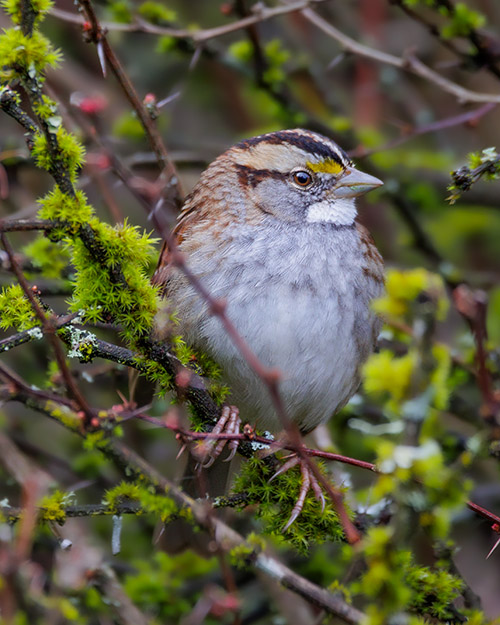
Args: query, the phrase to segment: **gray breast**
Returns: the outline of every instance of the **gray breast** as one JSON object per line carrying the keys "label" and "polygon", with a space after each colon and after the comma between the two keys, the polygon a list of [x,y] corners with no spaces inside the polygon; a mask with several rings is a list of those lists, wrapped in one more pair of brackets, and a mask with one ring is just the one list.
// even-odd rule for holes
{"label": "gray breast", "polygon": [[[375,320],[369,308],[369,301],[379,294],[380,287],[365,275],[357,231],[352,228],[336,228],[328,224],[312,224],[305,228],[293,228],[287,223],[286,233],[280,224],[271,229],[268,225],[260,230],[254,227],[232,239],[228,237],[221,245],[218,264],[202,253],[190,258],[189,264],[214,296],[226,298],[228,315],[240,333],[265,366],[279,368],[284,376],[280,388],[290,417],[304,430],[310,430],[328,418],[348,401],[359,385],[359,367],[372,349]],[[239,406],[243,419],[264,428],[279,429],[279,424],[268,393],[238,352],[225,332],[219,320],[208,315],[205,304],[192,291],[191,287],[185,282],[183,295],[177,299],[180,318],[185,320],[187,339],[219,362],[223,368],[225,378],[232,390],[232,401]]]}

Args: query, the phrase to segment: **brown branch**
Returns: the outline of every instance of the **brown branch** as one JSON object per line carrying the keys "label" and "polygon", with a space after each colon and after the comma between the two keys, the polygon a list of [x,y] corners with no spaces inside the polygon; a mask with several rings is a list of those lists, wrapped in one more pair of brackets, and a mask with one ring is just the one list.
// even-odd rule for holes
{"label": "brown branch", "polygon": [[[190,40],[196,43],[201,43],[248,27],[271,19],[278,16],[294,13],[315,4],[326,0],[308,0],[275,7],[269,7],[259,4],[253,7],[252,15],[229,24],[207,29],[194,30],[169,28],[151,24],[135,17],[134,22],[130,24],[125,24],[113,22],[102,22],[101,27],[109,31],[136,32]],[[59,19],[83,26],[84,20],[78,15],[56,8],[52,8],[49,13]]]}
{"label": "brown branch", "polygon": [[[155,425],[178,433],[183,439],[188,441],[199,440],[228,440],[249,441],[268,446],[272,448],[277,446],[277,442],[273,439],[255,435],[218,433],[216,434],[205,432],[188,432],[171,423],[168,423],[159,419],[142,414],[134,414],[135,417],[146,421]],[[338,462],[354,466],[377,473],[380,473],[376,464],[346,456],[329,452],[302,447],[302,451],[308,455],[321,458],[325,460]],[[471,501],[465,503],[469,508],[484,518],[500,525],[500,517]],[[279,447],[292,451],[298,452],[296,447],[288,442],[279,443]]]}
{"label": "brown branch", "polygon": [[19,231],[34,231],[38,230],[43,231],[49,231],[55,228],[57,225],[54,221],[39,219],[2,219],[0,222],[0,232]]}
{"label": "brown branch", "polygon": [[179,249],[175,238],[167,228],[160,222],[158,215],[155,211],[151,216],[169,249],[170,261],[173,265],[183,272],[195,290],[206,303],[210,314],[216,316],[220,321],[229,337],[245,361],[266,387],[271,397],[275,411],[286,434],[301,460],[314,475],[317,480],[328,494],[338,515],[349,543],[354,543],[360,540],[358,532],[350,520],[346,511],[340,491],[334,489],[329,481],[303,450],[302,438],[299,429],[290,419],[279,391],[280,372],[276,369],[265,367],[238,331],[226,313],[226,301],[214,298],[185,262],[184,256]]}
{"label": "brown branch", "polygon": [[19,107],[16,102],[16,93],[8,87],[2,87],[0,90],[0,108],[7,114],[14,119],[24,128],[27,133],[27,138],[28,144],[32,141],[33,135],[37,133],[39,129],[35,123],[28,114]]}
{"label": "brown branch", "polygon": [[364,57],[383,64],[389,65],[416,75],[439,87],[443,91],[454,96],[462,103],[472,102],[485,103],[500,103],[500,95],[475,92],[465,88],[444,77],[421,62],[416,56],[409,52],[400,57],[375,49],[360,43],[350,37],[325,20],[310,8],[301,11],[302,15],[310,22],[327,35],[338,42],[344,49],[356,55]]}
{"label": "brown branch", "polygon": [[474,339],[476,350],[475,358],[476,364],[476,377],[482,400],[482,404],[480,412],[482,416],[488,424],[496,428],[500,425],[499,419],[500,415],[500,400],[495,393],[491,373],[488,366],[488,352],[486,347],[487,335],[486,317],[487,313],[487,296],[483,291],[473,290],[463,284],[453,290],[453,300],[458,311],[467,322]]}
{"label": "brown branch", "polygon": [[[157,493],[163,495],[167,494],[182,508],[190,508],[194,521],[209,532],[221,550],[227,553],[234,547],[246,544],[245,539],[213,514],[207,514],[205,502],[193,500],[171,481],[166,478],[122,441],[106,438],[103,442],[96,445],[123,473],[127,479],[138,478],[153,487]],[[338,596],[310,582],[290,569],[265,550],[254,554],[251,564],[265,575],[303,597],[309,602],[336,616],[351,625],[359,625],[364,617],[363,613],[348,604]],[[22,402],[31,408],[50,417],[74,433],[84,437],[84,433],[79,426],[80,420],[77,414],[67,409],[63,421],[57,418],[58,404],[45,400],[41,401],[31,388],[26,386],[18,391],[3,393],[2,399]]]}
{"label": "brown branch", "polygon": [[35,398],[39,403],[48,402],[52,402],[59,405],[59,404],[76,411],[78,408],[75,402],[59,395],[33,388],[24,382],[19,376],[3,363],[0,363],[0,376],[6,383],[5,387],[0,387],[0,398],[4,401],[11,400],[13,395],[20,393],[24,396],[29,396]]}
{"label": "brown branch", "polygon": [[85,415],[84,425],[88,426],[95,415],[75,381],[66,363],[66,359],[61,347],[58,337],[54,336],[58,321],[51,316],[48,317],[37,300],[32,289],[27,282],[4,232],[1,232],[0,237],[3,246],[9,258],[12,270],[32,307],[41,324],[44,333],[47,337],[54,352],[59,369],[69,393],[75,400]]}
{"label": "brown branch", "polygon": [[111,606],[111,610],[116,614],[117,622],[124,625],[148,625],[152,622],[144,613],[140,611],[130,598],[118,580],[116,575],[111,567],[105,564],[101,564],[98,568],[88,572],[88,579],[91,584],[96,587],[99,592],[103,597],[106,603]]}
{"label": "brown branch", "polygon": [[167,151],[154,121],[144,105],[140,100],[134,86],[128,77],[107,39],[105,30],[100,25],[91,0],[78,0],[91,25],[87,35],[93,43],[102,47],[105,58],[130,104],[136,113],[146,133],[148,139],[157,159],[165,184],[166,197],[179,209],[184,195],[176,168]]}
{"label": "brown branch", "polygon": [[[439,28],[433,23],[408,6],[401,0],[390,0],[391,4],[395,4],[413,20],[423,25],[433,37],[435,37],[442,45],[450,50],[458,57],[467,63],[472,64],[477,68],[486,67],[488,71],[498,78],[500,78],[500,70],[497,65],[498,61],[498,57],[490,52],[488,48],[488,43],[485,37],[476,29],[468,25],[469,33],[463,36],[469,40],[472,45],[475,49],[475,52],[465,52],[459,49],[452,40],[443,36]],[[438,9],[442,7],[448,11],[452,16],[456,8],[454,4],[448,0],[437,0],[436,4]]]}
{"label": "brown branch", "polygon": [[416,137],[464,124],[474,124],[482,117],[493,110],[498,105],[495,103],[488,103],[472,111],[449,117],[424,125],[418,126],[410,129],[402,134],[401,136],[389,141],[383,145],[369,150],[361,146],[349,152],[349,156],[356,158],[370,156],[377,153],[392,149]]}
{"label": "brown branch", "polygon": [[[4,339],[0,340],[0,353],[9,351],[13,348],[40,338],[39,333],[43,332],[37,327],[31,329],[25,330],[17,333]],[[68,315],[60,316],[54,320],[53,325],[54,330],[57,330],[71,323],[79,315],[76,313]]]}

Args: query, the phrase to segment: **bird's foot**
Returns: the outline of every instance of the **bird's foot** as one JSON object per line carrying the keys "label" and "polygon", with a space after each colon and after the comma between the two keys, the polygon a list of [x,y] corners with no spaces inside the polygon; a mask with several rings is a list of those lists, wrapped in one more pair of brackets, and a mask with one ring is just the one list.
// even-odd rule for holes
{"label": "bird's foot", "polygon": [[[230,452],[224,462],[230,462],[236,453],[238,446],[238,440],[212,439],[207,439],[203,445],[202,458],[203,456],[202,467],[207,468],[213,464],[226,446],[229,448]],[[241,420],[239,416],[239,411],[237,407],[225,405],[222,410],[221,416],[214,427],[211,433],[215,435],[224,433],[229,434],[238,434],[241,426]]]}
{"label": "bird's foot", "polygon": [[296,466],[300,466],[302,481],[298,498],[289,519],[283,528],[283,532],[287,530],[297,518],[302,511],[307,493],[312,490],[317,501],[321,501],[322,513],[325,508],[325,498],[319,482],[307,464],[301,457],[294,453],[289,458],[275,474],[270,478],[269,482]]}

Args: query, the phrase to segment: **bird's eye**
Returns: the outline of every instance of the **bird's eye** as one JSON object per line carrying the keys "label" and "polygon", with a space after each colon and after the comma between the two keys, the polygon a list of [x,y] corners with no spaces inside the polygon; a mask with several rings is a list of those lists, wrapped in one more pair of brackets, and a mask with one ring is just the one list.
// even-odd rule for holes
{"label": "bird's eye", "polygon": [[312,175],[306,171],[301,170],[293,173],[292,179],[295,184],[300,187],[305,188],[311,185],[313,181]]}

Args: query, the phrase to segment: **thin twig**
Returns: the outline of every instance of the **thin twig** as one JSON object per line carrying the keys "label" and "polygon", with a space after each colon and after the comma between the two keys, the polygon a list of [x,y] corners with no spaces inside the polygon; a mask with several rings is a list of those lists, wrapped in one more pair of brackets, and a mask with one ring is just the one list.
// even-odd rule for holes
{"label": "thin twig", "polygon": [[[115,504],[111,507],[105,504],[64,505],[64,515],[69,518],[93,517],[102,516],[110,516],[116,514],[122,515],[126,514],[137,515],[147,512],[138,501],[124,501]],[[4,516],[8,523],[16,523],[23,514],[23,508],[14,506],[2,505],[0,508],[0,513]],[[43,518],[45,508],[39,507],[37,516]]]}
{"label": "thin twig", "polygon": [[[11,349],[26,343],[39,339],[41,330],[37,327],[19,332],[7,338],[0,340],[0,353],[9,351]],[[72,322],[78,315],[78,313],[74,313],[72,314],[59,317],[53,321],[53,326],[54,330],[59,329]]]}
{"label": "thin twig", "polygon": [[[166,478],[122,441],[115,439],[105,439],[102,444],[96,443],[97,448],[114,462],[128,479],[136,477],[152,486],[158,494],[165,495],[166,492],[181,508],[189,508],[196,523],[207,530],[224,552],[228,552],[234,547],[245,544],[245,538],[212,514],[207,514],[206,503],[193,500],[172,482]],[[255,553],[251,563],[266,576],[276,581],[285,587],[302,596],[308,601],[334,615],[351,625],[359,625],[364,617],[363,613],[346,603],[343,599],[320,587],[297,574],[283,564],[274,556],[269,554],[265,550],[259,553]],[[31,408],[48,416],[74,433],[85,436],[79,426],[80,420],[77,414],[67,409],[63,420],[58,419],[57,414],[58,404],[50,401],[40,401],[30,388],[25,385],[23,389],[3,394],[3,399],[23,402]]]}
{"label": "thin twig", "polygon": [[477,109],[430,123],[412,128],[398,137],[389,141],[381,146],[373,149],[367,149],[362,146],[348,152],[349,156],[355,158],[370,156],[385,151],[390,150],[414,138],[425,134],[432,133],[460,125],[476,123],[482,117],[493,110],[498,105],[495,103],[487,103]]}
{"label": "thin twig", "polygon": [[168,153],[154,122],[144,105],[139,98],[134,86],[128,77],[107,39],[105,31],[101,26],[90,0],[78,0],[89,21],[91,28],[87,33],[93,43],[102,47],[105,58],[129,102],[136,113],[145,131],[151,146],[157,158],[160,170],[164,178],[166,197],[170,200],[179,208],[184,194],[176,168]]}
{"label": "thin twig", "polygon": [[[470,52],[465,52],[459,49],[452,40],[443,36],[441,30],[433,23],[408,6],[400,0],[389,0],[394,4],[401,8],[405,13],[415,21],[420,22],[430,33],[434,37],[444,46],[450,50],[465,63],[472,64],[477,68],[484,67],[497,78],[500,78],[500,70],[497,65],[498,61],[498,57],[490,52],[486,38],[479,31],[469,24],[467,26],[468,33],[463,36],[469,40],[472,45]],[[436,0],[436,6],[437,11],[441,7],[447,11],[452,19],[456,14],[456,6],[448,0]]]}
{"label": "thin twig", "polygon": [[33,398],[40,403],[47,402],[51,402],[58,405],[62,405],[76,411],[78,407],[75,402],[64,397],[49,392],[34,388],[26,383],[17,374],[4,364],[0,362],[0,376],[6,383],[6,387],[2,389],[0,386],[0,393],[2,401],[7,401],[12,398],[13,389],[17,392],[19,391]]}
{"label": "thin twig", "polygon": [[[181,428],[175,425],[150,416],[138,413],[134,415],[135,417],[149,422],[159,427],[165,428],[180,434],[184,440],[225,440],[250,441],[273,448],[277,445],[275,440],[260,436],[254,435],[250,437],[245,434],[233,434],[221,433],[215,434],[211,432],[187,432]],[[376,473],[380,473],[376,464],[350,457],[325,451],[302,447],[302,451],[308,455],[321,458],[325,460],[338,462],[361,468]],[[500,517],[494,514],[469,500],[466,505],[481,516],[495,523],[500,523]],[[296,447],[286,441],[279,444],[279,447],[291,451],[298,451]]]}
{"label": "thin twig", "polygon": [[19,231],[34,231],[38,230],[43,231],[49,231],[55,228],[57,224],[53,221],[40,219],[2,219],[0,222],[0,232]]}
{"label": "thin twig", "polygon": [[303,450],[302,438],[299,429],[290,419],[279,391],[279,382],[281,378],[281,374],[278,370],[264,366],[245,340],[239,333],[233,323],[226,314],[226,301],[214,298],[186,263],[183,253],[179,250],[175,237],[160,221],[157,213],[152,213],[151,217],[162,237],[168,249],[170,261],[173,265],[183,272],[195,290],[207,305],[209,313],[217,317],[222,324],[227,334],[245,361],[257,376],[263,382],[271,397],[274,408],[282,426],[301,460],[314,475],[317,480],[325,490],[330,498],[342,524],[348,542],[352,544],[360,540],[358,532],[350,520],[346,511],[340,491],[334,488],[318,467]]}
{"label": "thin twig", "polygon": [[338,42],[346,50],[352,53],[380,63],[392,66],[416,75],[436,85],[442,90],[454,96],[462,103],[472,102],[487,103],[500,103],[500,95],[475,92],[465,88],[447,79],[424,64],[413,54],[409,52],[400,57],[372,48],[358,42],[347,35],[328,22],[311,9],[307,8],[300,12],[305,18],[330,37]]}
{"label": "thin twig", "polygon": [[131,601],[130,597],[120,583],[114,571],[109,565],[103,564],[97,568],[88,572],[88,580],[92,585],[96,587],[106,603],[116,615],[116,622],[125,625],[149,625],[151,622],[150,618],[145,614]]}
{"label": "thin twig", "polygon": [[[125,24],[113,22],[102,22],[101,26],[109,31],[136,32],[190,40],[196,43],[201,43],[248,27],[252,25],[267,21],[278,16],[294,13],[324,0],[310,0],[274,7],[267,7],[261,4],[257,7],[253,14],[235,22],[208,29],[193,30],[189,29],[178,29],[154,25],[135,17],[134,22],[130,24]],[[49,13],[59,19],[83,26],[84,21],[79,15],[53,7]]]}
{"label": "thin twig", "polygon": [[44,333],[47,337],[54,352],[58,366],[68,391],[78,404],[85,416],[84,425],[88,426],[95,415],[73,377],[66,363],[66,359],[61,347],[59,340],[55,335],[55,320],[51,317],[47,316],[37,300],[32,289],[29,286],[18,264],[17,260],[4,232],[0,233],[1,242],[9,258],[13,272],[30,303],[34,312],[40,321]]}

